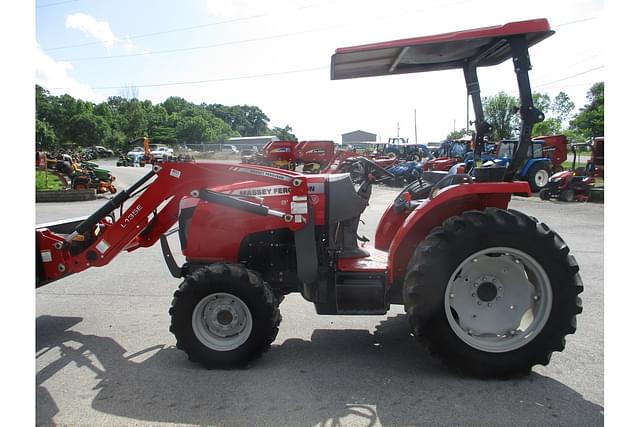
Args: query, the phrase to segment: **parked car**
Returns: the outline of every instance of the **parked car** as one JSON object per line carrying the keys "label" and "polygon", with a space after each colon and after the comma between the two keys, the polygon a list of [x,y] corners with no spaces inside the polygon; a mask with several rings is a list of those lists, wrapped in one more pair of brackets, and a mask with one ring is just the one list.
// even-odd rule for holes
{"label": "parked car", "polygon": [[165,155],[171,157],[169,156],[173,156],[174,152],[173,149],[165,146],[160,146],[156,149],[152,151],[151,150],[151,154],[156,161],[161,161],[164,159]]}
{"label": "parked car", "polygon": [[238,148],[234,145],[230,144],[223,144],[221,150],[222,153],[225,153],[238,154],[239,152]]}
{"label": "parked car", "polygon": [[112,150],[102,146],[94,146],[90,148],[92,149],[91,150],[95,151],[97,155],[97,157],[112,157],[114,156],[114,152]]}
{"label": "parked car", "polygon": [[132,150],[127,153],[127,156],[133,156],[141,154],[144,154],[144,148],[142,147],[134,147]]}

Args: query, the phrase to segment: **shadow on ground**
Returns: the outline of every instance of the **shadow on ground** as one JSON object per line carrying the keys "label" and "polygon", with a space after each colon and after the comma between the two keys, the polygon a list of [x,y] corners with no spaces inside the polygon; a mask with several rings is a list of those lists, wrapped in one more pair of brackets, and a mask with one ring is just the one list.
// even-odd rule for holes
{"label": "shadow on ground", "polygon": [[[37,319],[36,358],[45,357],[51,361],[36,373],[36,424],[69,424],[90,422],[93,411],[133,419],[137,423],[171,423],[233,425],[410,425],[423,424],[469,425],[603,425],[603,408],[583,399],[581,395],[556,380],[535,373],[520,379],[491,381],[460,378],[434,359],[424,354],[409,335],[405,315],[400,315],[383,320],[373,335],[368,330],[315,330],[310,341],[289,339],[275,346],[250,368],[241,370],[206,370],[187,361],[185,354],[173,347],[158,345],[131,354],[111,338],[79,333],[72,328],[82,322],[81,318],[42,316]],[[83,409],[87,418],[73,420],[63,413],[47,388],[43,385],[47,379],[70,374],[70,367],[90,371],[97,383],[94,388],[82,392],[95,394],[90,408]]]}

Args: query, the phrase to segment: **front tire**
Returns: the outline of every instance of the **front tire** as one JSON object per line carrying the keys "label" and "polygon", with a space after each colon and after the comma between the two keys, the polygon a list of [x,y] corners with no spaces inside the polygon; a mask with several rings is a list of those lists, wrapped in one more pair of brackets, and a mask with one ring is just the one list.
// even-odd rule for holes
{"label": "front tire", "polygon": [[435,228],[417,248],[409,264],[404,286],[404,302],[414,337],[447,364],[469,375],[484,377],[505,377],[528,373],[535,364],[548,365],[552,351],[563,351],[565,344],[565,335],[575,333],[576,315],[582,311],[579,294],[583,289],[576,262],[563,240],[545,225],[517,211],[491,208],[484,211],[470,211],[445,221],[442,226]]}
{"label": "front tire", "polygon": [[562,201],[567,202],[573,202],[575,199],[575,191],[572,189],[564,189],[566,190],[562,190],[558,198]]}
{"label": "front tire", "polygon": [[545,188],[545,189],[540,190],[539,194],[539,198],[542,200],[550,200],[551,198],[551,194],[549,189]]}
{"label": "front tire", "polygon": [[201,268],[188,275],[175,293],[169,312],[171,319],[170,331],[175,335],[177,342],[176,347],[186,352],[190,360],[201,364],[209,368],[230,368],[243,367],[266,351],[277,335],[281,318],[278,308],[278,302],[269,286],[263,282],[259,275],[241,265],[218,263]]}

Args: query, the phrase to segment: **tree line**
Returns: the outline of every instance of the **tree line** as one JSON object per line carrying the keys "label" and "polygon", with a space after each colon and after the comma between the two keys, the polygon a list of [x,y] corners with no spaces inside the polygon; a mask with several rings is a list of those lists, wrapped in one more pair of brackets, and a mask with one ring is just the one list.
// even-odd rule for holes
{"label": "tree line", "polygon": [[[575,105],[566,93],[561,92],[553,99],[547,94],[533,92],[534,105],[545,114],[545,121],[533,125],[532,136],[537,136],[557,134],[565,134],[569,141],[584,141],[594,137],[604,136],[604,82],[599,82],[592,85],[587,94],[587,103],[576,113],[572,115]],[[493,129],[490,138],[494,141],[512,138],[519,132],[518,98],[510,95],[505,92],[501,92],[494,96],[483,98],[485,120],[491,124]],[[459,139],[467,134],[466,128],[449,133],[446,139]]]}
{"label": "tree line", "polygon": [[127,142],[145,135],[155,143],[164,143],[168,144],[221,143],[232,137],[246,137],[264,135],[276,135],[280,140],[296,139],[290,126],[281,127],[269,127],[269,118],[259,107],[246,105],[227,106],[220,104],[195,104],[178,97],[169,97],[164,102],[154,105],[151,101],[119,96],[113,96],[98,104],[77,99],[67,94],[58,96],[52,95],[42,87],[36,84],[36,142],[44,149],[54,149],[68,147],[86,147],[94,145],[101,145],[118,150],[128,150]]}

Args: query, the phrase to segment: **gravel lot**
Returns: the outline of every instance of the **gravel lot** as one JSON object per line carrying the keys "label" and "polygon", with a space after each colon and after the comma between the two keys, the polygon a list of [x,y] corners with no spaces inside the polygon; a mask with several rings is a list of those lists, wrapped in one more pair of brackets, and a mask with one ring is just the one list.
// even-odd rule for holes
{"label": "gravel lot", "polygon": [[[176,349],[174,338],[169,332],[168,306],[179,281],[170,276],[162,259],[159,246],[119,255],[111,265],[86,271],[41,288],[36,293],[36,424],[95,425],[213,425],[236,426],[260,425],[279,426],[326,425],[603,425],[604,419],[604,243],[603,204],[547,202],[516,197],[510,206],[536,217],[560,233],[579,262],[586,291],[582,294],[584,313],[579,317],[577,334],[568,337],[566,351],[555,354],[547,367],[535,367],[532,375],[512,380],[477,380],[457,376],[421,350],[410,335],[402,306],[393,306],[387,316],[317,316],[313,306],[297,295],[288,296],[280,307],[284,318],[278,336],[270,351],[246,370],[206,370],[189,362],[184,353]],[[89,214],[105,201],[36,205],[37,223]],[[377,186],[360,231],[373,240],[377,220],[398,190]],[[120,186],[132,184],[143,169],[111,167]]]}

